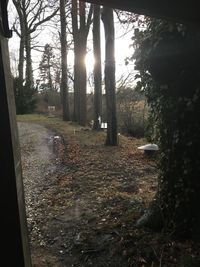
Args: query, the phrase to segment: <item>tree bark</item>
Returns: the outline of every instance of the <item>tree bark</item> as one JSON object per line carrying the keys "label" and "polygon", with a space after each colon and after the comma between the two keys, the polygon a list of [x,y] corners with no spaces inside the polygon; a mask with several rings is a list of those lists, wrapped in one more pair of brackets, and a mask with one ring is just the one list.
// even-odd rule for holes
{"label": "tree bark", "polygon": [[80,74],[79,82],[81,83],[79,84],[80,90],[80,106],[79,123],[80,125],[85,126],[87,122],[87,81],[86,66],[85,62],[86,52],[86,47],[87,39],[86,41],[84,35],[83,38],[80,39],[84,40],[80,43],[82,43],[81,48],[79,55],[80,57],[79,62],[80,66],[79,70],[80,70],[79,76]]}
{"label": "tree bark", "polygon": [[79,57],[80,59],[79,52],[80,54],[79,42],[75,41],[74,42],[74,114],[73,118],[75,122],[78,122],[80,117],[80,74]]}
{"label": "tree bark", "polygon": [[23,15],[22,10],[18,1],[13,1],[13,2],[15,6],[19,17],[20,25],[20,34],[17,30],[17,34],[20,38],[19,58],[18,71],[18,75],[20,83],[23,84],[24,76],[24,66],[25,56],[24,58],[25,50],[25,34],[24,36],[25,31]]}
{"label": "tree bark", "polygon": [[65,5],[65,0],[60,0],[60,12],[61,30],[61,34],[60,38],[61,42],[61,67],[62,71],[61,82],[62,100],[63,112],[63,119],[64,121],[68,121],[70,120],[69,107],[68,85],[67,70],[67,43],[66,28],[66,24]]}
{"label": "tree bark", "polygon": [[25,42],[24,37],[21,37],[20,41],[19,56],[18,72],[19,80],[21,84],[23,84],[24,76],[24,56]]}
{"label": "tree bark", "polygon": [[31,87],[33,87],[34,82],[33,81],[33,71],[32,66],[31,49],[31,37],[29,33],[28,35],[28,31],[26,34],[25,41],[26,60],[26,84]]}
{"label": "tree bark", "polygon": [[116,112],[116,101],[115,88],[116,90],[115,83],[115,59],[114,52],[115,54],[114,39],[115,39],[114,24],[113,11],[112,9],[107,7],[103,7],[102,18],[104,24],[105,36],[105,70],[105,86],[106,96],[107,118],[107,132],[106,145],[110,145],[114,146],[118,145],[117,121]]}
{"label": "tree bark", "polygon": [[86,52],[87,40],[87,34],[86,21],[85,2],[83,2],[79,1],[80,21],[80,29],[79,34],[80,46],[80,52],[78,55],[81,57],[79,58],[80,74],[79,72],[80,77],[79,82],[80,80],[80,107],[79,124],[85,126],[87,121],[87,96],[86,98],[87,90],[87,83],[86,79],[87,77],[86,72],[86,68],[85,59],[87,51]]}
{"label": "tree bark", "polygon": [[[200,56],[199,48],[200,44],[199,31],[188,29],[184,29],[184,35],[178,29],[171,32],[171,22],[167,31],[160,33],[160,29],[152,27],[147,30],[147,34],[150,32],[157,36],[156,40],[152,38],[149,43],[155,50],[149,54],[145,68],[151,74],[153,81],[153,86],[148,92],[147,99],[153,109],[157,133],[157,140],[159,147],[159,179],[158,188],[154,202],[146,216],[139,220],[138,225],[152,228],[152,224],[157,225],[157,230],[161,228],[179,238],[191,238],[200,239],[200,215],[199,211],[200,193],[200,182],[199,178],[200,174],[200,120],[199,122],[200,111],[199,107],[200,101],[200,78],[199,74],[200,70],[199,62]],[[145,51],[141,50],[142,53],[148,50],[148,45]],[[164,37],[158,41],[160,36]],[[152,45],[156,42],[156,46]]]}
{"label": "tree bark", "polygon": [[72,26],[74,45],[74,108],[73,121],[78,122],[79,118],[80,110],[79,111],[80,104],[79,106],[80,98],[79,100],[80,95],[79,90],[79,69],[78,54],[80,50],[79,48],[79,44],[80,42],[78,41],[79,37],[78,20],[77,15],[78,17],[78,11],[77,0],[72,0],[72,10],[71,14],[72,18]]}
{"label": "tree bark", "polygon": [[84,126],[86,125],[87,121],[87,96],[86,98],[87,91],[86,70],[85,61],[87,41],[87,38],[91,22],[92,12],[92,7],[91,5],[87,18],[87,22],[86,20],[85,7],[85,3],[80,1],[79,4],[79,27],[78,24],[78,14],[77,10],[78,10],[77,0],[72,0],[72,25],[74,44],[74,113],[73,120]]}
{"label": "tree bark", "polygon": [[101,41],[100,26],[100,6],[98,5],[94,5],[94,9],[93,30],[93,44],[94,58],[95,62],[94,63],[94,122],[93,129],[96,130],[100,130],[101,128],[102,108],[102,81],[101,60],[101,44],[100,39]]}

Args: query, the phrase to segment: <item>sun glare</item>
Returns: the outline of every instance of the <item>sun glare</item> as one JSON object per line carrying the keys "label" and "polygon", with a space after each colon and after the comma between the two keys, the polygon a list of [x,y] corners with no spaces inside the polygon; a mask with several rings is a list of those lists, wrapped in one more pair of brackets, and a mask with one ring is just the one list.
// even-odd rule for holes
{"label": "sun glare", "polygon": [[88,71],[92,71],[94,67],[95,62],[94,55],[93,57],[92,53],[87,53],[86,57],[85,58],[85,64]]}

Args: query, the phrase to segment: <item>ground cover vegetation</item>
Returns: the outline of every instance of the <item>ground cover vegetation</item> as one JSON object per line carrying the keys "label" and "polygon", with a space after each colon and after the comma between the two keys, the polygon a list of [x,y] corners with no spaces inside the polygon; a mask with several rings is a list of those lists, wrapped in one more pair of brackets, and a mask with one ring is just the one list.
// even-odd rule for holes
{"label": "ground cover vegetation", "polygon": [[[110,148],[104,145],[105,131],[94,131],[76,124],[64,122],[60,119],[51,116],[47,117],[39,115],[24,115],[18,117],[21,142],[23,170],[28,213],[27,215],[31,245],[32,259],[34,267],[52,266],[56,267],[69,266],[132,266],[136,267],[147,266],[179,266],[190,267],[199,266],[199,247],[198,243],[190,240],[182,241],[172,238],[171,233],[155,232],[147,228],[140,228],[136,226],[138,219],[144,214],[153,198],[157,189],[157,170],[155,158],[150,158],[136,148],[144,143],[144,139],[131,138],[120,135],[119,140],[119,146]],[[56,140],[53,147],[54,155],[49,162],[50,166],[43,167],[44,162],[40,159],[41,148],[45,151],[43,144],[48,144],[49,137],[61,136],[61,142]],[[50,136],[39,137],[42,129],[38,127],[46,126],[51,132]],[[42,166],[43,174],[38,181],[36,175]],[[33,164],[30,155],[35,155]]]}

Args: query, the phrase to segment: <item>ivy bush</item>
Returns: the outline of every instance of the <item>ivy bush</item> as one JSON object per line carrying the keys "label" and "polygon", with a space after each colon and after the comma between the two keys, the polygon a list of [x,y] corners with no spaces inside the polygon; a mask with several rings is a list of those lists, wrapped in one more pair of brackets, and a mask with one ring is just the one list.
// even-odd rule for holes
{"label": "ivy bush", "polygon": [[200,216],[198,210],[198,204],[200,199],[200,119],[200,33],[195,29],[187,28],[183,25],[178,24],[156,19],[152,19],[146,18],[146,31],[135,30],[134,38],[136,51],[133,57],[136,61],[136,68],[140,71],[138,87],[145,92],[151,109],[151,120],[153,123],[153,129],[152,131],[154,139],[158,144],[160,149],[160,158],[158,164],[160,170],[158,191],[156,197],[156,201],[161,213],[163,220],[163,225],[166,229],[173,228],[173,232],[185,234],[186,232],[191,234],[199,228],[196,226],[200,224]]}

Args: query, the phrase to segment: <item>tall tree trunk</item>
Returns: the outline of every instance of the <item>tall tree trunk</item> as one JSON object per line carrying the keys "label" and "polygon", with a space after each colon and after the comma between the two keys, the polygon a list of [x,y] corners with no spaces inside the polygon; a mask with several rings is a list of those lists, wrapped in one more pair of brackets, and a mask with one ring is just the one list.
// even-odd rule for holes
{"label": "tall tree trunk", "polygon": [[79,65],[78,58],[79,60],[78,54],[80,50],[79,48],[79,44],[80,42],[78,40],[79,36],[78,21],[78,17],[77,19],[78,13],[77,0],[72,0],[72,10],[71,14],[72,18],[72,28],[73,32],[74,48],[74,108],[73,121],[77,122],[79,119],[80,109],[79,111],[80,104],[79,106],[80,101],[79,96],[80,98],[79,87]]}
{"label": "tall tree trunk", "polygon": [[78,39],[74,39],[74,111],[73,120],[76,122],[78,122],[80,117],[80,70],[79,61],[80,57],[79,54],[80,52],[79,43],[81,43],[76,40]]}
{"label": "tall tree trunk", "polygon": [[30,34],[27,33],[26,35],[25,42],[26,59],[26,84],[31,87],[33,86],[33,73],[32,66],[31,49],[31,38]]}
{"label": "tall tree trunk", "polygon": [[78,122],[82,125],[84,126],[86,123],[87,112],[86,111],[86,85],[87,81],[86,80],[86,67],[85,62],[86,50],[86,46],[87,40],[79,31],[79,33],[76,39],[73,40],[75,40],[74,49],[74,120]]}
{"label": "tall tree trunk", "polygon": [[[144,68],[141,72],[148,71],[154,83],[146,84],[153,87],[147,93],[147,100],[152,108],[157,134],[157,141],[159,145],[159,160],[158,164],[159,170],[158,189],[150,208],[144,216],[138,221],[138,225],[152,228],[157,230],[162,229],[180,238],[200,238],[200,215],[199,211],[200,195],[200,122],[199,118],[200,116],[200,67],[199,63],[200,53],[199,49],[200,45],[199,31],[195,29],[184,28],[184,36],[174,24],[174,30],[171,32],[171,21],[168,25],[164,21],[165,29],[164,34],[157,27],[154,19],[147,29],[146,36],[153,33],[156,38],[152,37],[149,38],[149,46],[140,45],[141,52],[145,60],[149,64],[144,64]],[[143,78],[142,82],[146,83],[145,79]]]}
{"label": "tall tree trunk", "polygon": [[117,120],[116,114],[116,110],[115,79],[115,59],[114,52],[115,54],[114,42],[115,38],[114,25],[113,11],[112,9],[107,7],[103,7],[102,18],[104,24],[105,36],[105,86],[106,96],[107,118],[107,132],[106,145],[114,145],[112,146],[118,145]]}
{"label": "tall tree trunk", "polygon": [[80,78],[80,107],[79,124],[84,126],[86,125],[87,115],[87,96],[86,98],[87,90],[87,83],[86,79],[87,77],[86,72],[86,68],[85,59],[87,51],[86,50],[87,42],[87,38],[86,19],[86,13],[85,8],[86,10],[85,2],[83,2],[79,1],[79,10],[80,22],[79,39],[80,43],[79,46],[80,50],[79,57],[80,55],[79,62],[79,68],[80,74],[79,72]]}
{"label": "tall tree trunk", "polygon": [[86,40],[83,38],[81,38],[80,33],[77,39],[76,38],[74,53],[74,120],[78,122],[80,124],[84,126],[86,123],[86,71],[85,61],[86,51]]}
{"label": "tall tree trunk", "polygon": [[83,38],[81,38],[82,42],[80,44],[80,50],[81,48],[79,55],[80,56],[79,63],[79,68],[80,74],[79,72],[80,80],[79,78],[80,86],[79,84],[80,90],[80,106],[79,123],[80,125],[85,126],[87,122],[87,79],[86,68],[85,59],[87,51],[86,50],[86,46],[87,40],[84,35]]}
{"label": "tall tree trunk", "polygon": [[27,1],[23,0],[21,4],[22,4],[22,16],[20,25],[21,23],[21,30],[25,31],[20,34],[23,35],[25,39],[25,43],[26,61],[26,67],[25,80],[26,86],[27,84],[30,88],[33,87],[33,73],[32,66],[31,49],[31,35],[29,31],[28,22],[28,16],[26,12],[26,2]]}
{"label": "tall tree trunk", "polygon": [[100,28],[100,6],[98,5],[94,5],[94,9],[93,28],[93,41],[94,61],[95,59],[94,68],[94,124],[93,129],[98,130],[102,129],[101,128],[102,108],[102,82],[101,61],[101,44],[100,39],[101,41]]}
{"label": "tall tree trunk", "polygon": [[67,72],[67,44],[66,27],[66,23],[65,4],[65,0],[60,0],[60,11],[61,31],[61,38],[60,36],[61,44],[61,67],[62,71],[61,84],[62,97],[63,115],[63,119],[64,121],[68,121],[70,120],[69,107],[68,85]]}
{"label": "tall tree trunk", "polygon": [[79,27],[78,24],[78,11],[77,0],[72,0],[72,25],[74,44],[74,117],[73,119],[83,126],[86,125],[87,119],[87,99],[86,94],[87,90],[86,71],[85,61],[86,53],[87,39],[89,28],[91,24],[92,10],[92,5],[90,7],[86,21],[85,3],[80,1],[79,4]]}
{"label": "tall tree trunk", "polygon": [[24,67],[25,55],[24,57],[25,51],[25,31],[24,16],[21,7],[20,3],[16,1],[13,1],[13,2],[15,6],[19,17],[20,25],[20,32],[19,34],[17,30],[17,34],[20,38],[19,58],[18,71],[19,80],[21,84],[23,84],[24,78]]}
{"label": "tall tree trunk", "polygon": [[24,76],[24,57],[25,41],[23,35],[20,40],[19,56],[18,72],[19,78],[20,83],[23,84]]}

